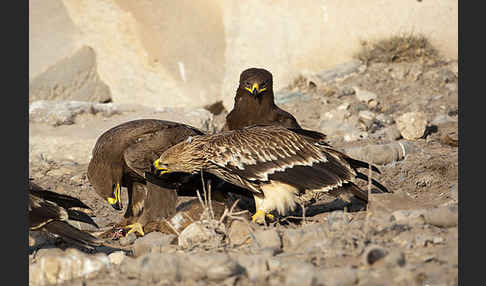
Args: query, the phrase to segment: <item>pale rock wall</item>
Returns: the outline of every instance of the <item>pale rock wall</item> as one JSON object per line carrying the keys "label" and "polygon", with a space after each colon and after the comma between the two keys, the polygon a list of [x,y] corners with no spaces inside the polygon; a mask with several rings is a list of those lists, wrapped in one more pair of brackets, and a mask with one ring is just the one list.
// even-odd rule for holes
{"label": "pale rock wall", "polygon": [[268,68],[274,75],[275,90],[281,89],[301,73],[318,72],[344,62],[348,62],[359,49],[361,40],[372,40],[403,32],[424,33],[445,57],[452,59],[458,58],[458,3],[452,0],[405,1],[387,0],[305,0],[301,1],[281,0],[197,0],[161,1],[139,0],[30,0],[29,64],[31,80],[62,59],[68,57],[85,45],[96,51],[97,71],[101,80],[108,85],[114,102],[128,104],[140,104],[156,108],[167,107],[200,107],[222,99],[226,109],[231,109],[240,71],[253,66]]}

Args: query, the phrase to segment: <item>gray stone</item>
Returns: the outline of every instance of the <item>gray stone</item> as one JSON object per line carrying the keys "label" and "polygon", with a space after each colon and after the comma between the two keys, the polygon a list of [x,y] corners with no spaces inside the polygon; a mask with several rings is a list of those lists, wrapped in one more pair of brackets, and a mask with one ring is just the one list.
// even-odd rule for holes
{"label": "gray stone", "polygon": [[249,241],[250,239],[249,227],[248,224],[242,221],[238,220],[233,220],[230,225],[228,233],[228,237],[230,244],[235,245],[240,245]]}
{"label": "gray stone", "polygon": [[253,240],[253,244],[255,247],[263,249],[263,248],[267,248],[271,249],[275,251],[279,251],[281,249],[282,245],[281,239],[279,233],[274,229],[269,229],[267,230],[259,230],[255,232],[254,231],[254,236],[251,237],[255,240]]}
{"label": "gray stone", "polygon": [[279,91],[274,93],[274,100],[277,105],[284,104],[297,101],[301,102],[302,101],[308,101],[312,99],[311,95],[300,93],[302,92],[296,91]]}
{"label": "gray stone", "polygon": [[[404,220],[408,219],[410,213],[414,213],[419,210],[417,210],[417,204],[416,200],[405,194],[396,192],[398,193],[388,193],[370,194],[368,202],[368,211],[374,214],[382,214],[386,216],[392,222],[391,213],[396,214],[398,218],[405,217]],[[394,212],[400,210],[407,210],[407,212]]]}
{"label": "gray stone", "polygon": [[64,251],[59,248],[44,248],[37,250],[37,252],[35,254],[35,259],[37,260],[43,257],[50,256],[62,256],[64,253]]}
{"label": "gray stone", "polygon": [[111,264],[113,264],[118,265],[122,263],[122,262],[126,257],[125,253],[122,251],[115,251],[117,252],[113,252],[108,255],[109,260]]}
{"label": "gray stone", "polygon": [[403,252],[398,250],[390,250],[388,254],[384,257],[383,262],[387,267],[393,268],[397,266],[401,267],[405,267],[406,261],[405,256]]}
{"label": "gray stone", "polygon": [[[224,237],[223,233],[225,233],[223,224],[220,224],[216,221],[197,221],[192,223],[183,230],[180,234],[178,238],[178,245],[184,248],[192,248],[198,246],[209,248],[216,248],[222,245]],[[220,228],[217,232],[217,228]]]}
{"label": "gray stone", "polygon": [[458,91],[458,87],[457,83],[453,82],[448,82],[450,83],[445,84],[445,89],[446,87],[449,91],[453,92],[457,92]]}
{"label": "gray stone", "polygon": [[449,206],[444,206],[427,210],[423,215],[425,223],[434,225],[440,227],[453,227],[457,226],[458,222],[458,210],[457,205],[453,205]]}
{"label": "gray stone", "polygon": [[451,197],[453,201],[457,202],[458,200],[458,184],[456,184],[458,183],[454,184],[450,187],[449,191],[450,193],[450,197]]}
{"label": "gray stone", "polygon": [[417,209],[419,210],[400,210],[394,211],[391,215],[391,221],[392,221],[399,224],[418,225],[424,224],[424,220],[423,215],[426,211],[422,209]]}
{"label": "gray stone", "polygon": [[352,142],[368,138],[368,133],[359,129],[356,124],[351,124],[347,122],[343,122],[338,120],[330,119],[332,120],[322,120],[319,127],[320,131],[327,135],[329,140],[343,140],[346,142]]}
{"label": "gray stone", "polygon": [[329,227],[329,230],[333,231],[342,229],[348,225],[350,221],[350,217],[349,213],[347,213],[341,210],[335,210],[337,211],[333,211],[329,214],[327,218]]}
{"label": "gray stone", "polygon": [[258,254],[254,255],[248,254],[241,254],[239,253],[234,255],[234,259],[245,269],[246,276],[248,277],[250,281],[264,283],[265,278],[268,274],[268,269],[267,262],[268,258],[264,255]]}
{"label": "gray stone", "polygon": [[83,101],[58,101],[40,100],[31,103],[29,107],[29,122],[35,122],[46,123],[54,126],[74,124],[76,116],[82,114],[89,114],[93,115],[97,114],[101,114],[106,117],[111,116],[120,112],[115,104],[108,103],[106,104]]}
{"label": "gray stone", "polygon": [[393,141],[398,140],[402,138],[401,132],[400,131],[395,124],[387,127],[386,127],[384,132],[387,139],[391,141]]}
{"label": "gray stone", "polygon": [[152,252],[161,252],[163,247],[169,245],[173,241],[177,239],[176,235],[168,234],[164,234],[160,232],[151,232],[146,235],[142,237],[137,239],[133,245],[133,255],[136,257]]}
{"label": "gray stone", "polygon": [[355,95],[358,100],[367,104],[372,100],[377,100],[377,96],[375,93],[368,91],[359,89],[358,87],[354,87],[355,93],[356,91]]}
{"label": "gray stone", "polygon": [[457,77],[454,72],[447,68],[444,68],[439,71],[439,76],[440,80],[444,83],[448,83],[453,82],[457,79]]}
{"label": "gray stone", "polygon": [[69,57],[58,62],[39,75],[32,79],[29,85],[29,103],[38,100],[69,100],[82,101],[105,102],[111,101],[111,94],[110,89],[100,78],[97,72],[96,54],[91,47],[85,46]]}
{"label": "gray stone", "polygon": [[298,229],[289,229],[285,230],[282,234],[282,245],[285,252],[294,252],[303,253],[310,252],[321,246],[316,243],[318,242],[322,242],[326,240],[328,233],[328,224],[310,224],[309,226],[304,228]]}
{"label": "gray stone", "polygon": [[231,259],[229,255],[221,253],[213,254],[197,256],[191,257],[193,262],[195,259],[199,259],[199,263],[207,265],[206,272],[206,276],[208,280],[217,282],[225,280],[226,278],[244,273],[244,268],[239,265],[235,260]]}
{"label": "gray stone", "polygon": [[326,70],[318,73],[315,76],[322,82],[327,82],[335,80],[335,79],[344,77],[353,73],[359,72],[361,66],[363,65],[361,61],[357,60],[352,60],[352,61],[338,65],[331,69]]}
{"label": "gray stone", "polygon": [[108,269],[110,262],[106,254],[102,253],[98,253],[94,255],[88,255],[76,249],[68,249],[60,255],[47,255],[40,258],[33,264],[29,266],[29,285],[35,285],[58,284],[77,278],[81,277],[85,279],[95,277],[100,271]]}
{"label": "gray stone", "polygon": [[314,285],[316,281],[316,277],[319,273],[319,269],[309,263],[303,262],[302,263],[294,264],[288,267],[288,269],[283,273],[285,276],[285,284],[283,285],[291,286],[310,285]]}
{"label": "gray stone", "polygon": [[343,151],[348,155],[356,159],[361,160],[375,164],[381,165],[390,163],[396,161],[402,160],[408,154],[414,153],[419,149],[412,142],[402,141],[385,144],[361,146],[355,147],[352,146],[343,148]]}
{"label": "gray stone", "polygon": [[141,279],[145,281],[156,282],[166,280],[175,281],[179,272],[179,256],[174,254],[166,254],[152,253],[136,258],[126,257],[120,265],[120,271],[131,278]]}
{"label": "gray stone", "polygon": [[400,131],[404,139],[411,140],[415,140],[423,137],[424,133],[426,129],[427,123],[426,115],[422,112],[409,112],[402,115],[395,119],[397,127]]}
{"label": "gray stone", "polygon": [[131,233],[126,236],[121,237],[119,240],[120,245],[122,246],[126,246],[130,245],[136,241],[137,239],[137,235],[135,233]]}
{"label": "gray stone", "polygon": [[437,236],[422,234],[420,234],[415,237],[415,243],[417,246],[424,247],[428,246],[430,244],[441,244],[445,242],[444,238]]}
{"label": "gray stone", "polygon": [[339,88],[337,93],[339,98],[346,96],[350,96],[355,94],[355,91],[353,87],[348,86],[344,86],[344,87]]}
{"label": "gray stone", "polygon": [[389,125],[393,124],[395,123],[394,119],[390,116],[382,113],[380,113],[376,115],[376,119],[384,124]]}
{"label": "gray stone", "polygon": [[371,121],[375,119],[376,118],[376,114],[374,112],[367,110],[362,110],[364,111],[360,111],[358,115],[359,115],[359,118]]}
{"label": "gray stone", "polygon": [[357,271],[350,267],[333,267],[331,268],[320,269],[320,270],[316,277],[316,281],[318,285],[335,286],[341,286],[354,285],[358,282],[358,278]]}
{"label": "gray stone", "polygon": [[365,265],[372,265],[376,263],[378,261],[384,258],[389,252],[388,250],[378,245],[368,245],[364,250],[362,256],[364,266]]}
{"label": "gray stone", "polygon": [[452,117],[447,114],[440,114],[436,116],[435,116],[433,120],[431,122],[432,125],[442,125],[451,122],[457,122],[457,116],[456,118]]}

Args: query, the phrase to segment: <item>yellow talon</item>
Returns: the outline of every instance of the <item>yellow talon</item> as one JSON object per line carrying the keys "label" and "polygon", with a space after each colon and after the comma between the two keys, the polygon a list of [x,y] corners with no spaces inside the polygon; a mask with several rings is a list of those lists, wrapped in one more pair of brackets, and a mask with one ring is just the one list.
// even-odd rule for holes
{"label": "yellow talon", "polygon": [[130,228],[130,229],[126,235],[127,237],[130,233],[134,232],[138,233],[142,236],[144,236],[144,233],[143,228],[141,224],[137,222],[133,224],[125,226],[126,229]]}
{"label": "yellow talon", "polygon": [[252,222],[254,222],[260,224],[264,224],[265,220],[265,217],[267,217],[271,220],[274,220],[274,215],[267,213],[266,213],[262,210],[257,210],[255,214],[252,217]]}

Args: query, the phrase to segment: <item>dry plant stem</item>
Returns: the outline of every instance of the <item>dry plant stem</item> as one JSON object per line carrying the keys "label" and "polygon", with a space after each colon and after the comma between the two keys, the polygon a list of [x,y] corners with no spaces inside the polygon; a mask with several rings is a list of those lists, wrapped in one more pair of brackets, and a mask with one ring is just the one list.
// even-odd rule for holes
{"label": "dry plant stem", "polygon": [[303,204],[299,203],[300,207],[301,205],[302,213],[302,225],[306,224],[306,213],[305,206]]}
{"label": "dry plant stem", "polygon": [[371,192],[371,182],[372,170],[370,161],[368,161],[369,168],[368,169],[368,200],[369,200]]}
{"label": "dry plant stem", "polygon": [[177,234],[178,237],[180,234],[177,230],[168,220],[164,219],[164,220],[169,227]]}
{"label": "dry plant stem", "polygon": [[[208,190],[206,190],[206,186],[204,180],[203,174],[203,170],[201,168],[201,178],[203,191],[204,197],[204,202],[200,195],[199,190],[197,190],[197,194],[200,202],[204,209],[203,214],[206,213],[208,217],[208,219],[214,219],[214,212],[212,207],[211,194],[211,185],[209,181],[208,184]],[[202,214],[201,217],[202,219]]]}
{"label": "dry plant stem", "polygon": [[366,215],[365,219],[364,228],[365,234],[367,234],[369,229],[369,222],[368,220],[371,213],[370,213],[368,208],[369,208],[371,189],[371,174],[372,176],[371,162],[372,161],[368,160],[368,167],[369,165],[368,172],[368,186],[367,190],[368,194],[368,200],[366,206]]}
{"label": "dry plant stem", "polygon": [[223,219],[229,218],[237,220],[246,221],[244,218],[236,216],[249,212],[246,210],[234,213],[234,209],[239,201],[239,199],[237,199],[233,204],[230,209],[229,212],[227,208],[225,208],[224,212],[219,221],[219,223],[221,223],[225,220]]}
{"label": "dry plant stem", "polygon": [[212,181],[208,180],[208,187],[207,185],[208,193],[208,201],[210,216],[213,219],[215,219],[214,210],[213,211],[212,200],[211,194],[212,192],[211,186],[211,182]]}

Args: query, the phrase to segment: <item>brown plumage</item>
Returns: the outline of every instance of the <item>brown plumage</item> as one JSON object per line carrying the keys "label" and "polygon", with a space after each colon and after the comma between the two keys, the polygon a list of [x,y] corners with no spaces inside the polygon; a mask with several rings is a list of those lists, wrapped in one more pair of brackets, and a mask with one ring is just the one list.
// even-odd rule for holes
{"label": "brown plumage", "polygon": [[73,220],[87,223],[97,227],[96,223],[85,213],[72,208],[91,209],[77,198],[60,194],[42,189],[41,187],[32,182],[29,182],[29,203],[28,207],[29,225],[29,230],[44,230],[62,237],[66,241],[80,245],[87,248],[91,248],[102,245],[102,240],[99,239],[86,232],[82,231],[71,225],[66,221]]}
{"label": "brown plumage", "polygon": [[[324,194],[349,200],[349,195],[355,195],[362,199],[367,201],[367,193],[352,182],[356,178],[363,178],[353,165],[367,166],[366,163],[352,159],[322,142],[323,134],[317,132],[299,129],[292,130],[276,125],[265,126],[253,126],[231,131],[227,131],[212,135],[194,136],[166,150],[153,164],[160,176],[166,173],[177,172],[197,173],[202,170],[215,175],[224,180],[248,190],[253,194],[257,211],[252,220],[261,222],[269,212],[275,210],[282,214],[294,209],[297,202],[304,203],[312,199],[318,198]],[[383,190],[388,191],[375,180],[373,183]],[[379,170],[374,167],[375,172]]]}
{"label": "brown plumage", "polygon": [[88,168],[88,177],[94,189],[103,199],[108,201],[116,209],[121,210],[122,206],[119,191],[122,186],[127,188],[129,201],[124,219],[120,224],[138,232],[143,235],[143,226],[152,221],[156,221],[162,218],[166,218],[174,214],[177,201],[177,180],[167,180],[155,182],[146,179],[145,173],[151,171],[152,163],[162,152],[191,135],[200,135],[204,133],[195,128],[181,123],[152,119],[141,119],[127,122],[111,128],[99,137],[93,149],[92,156]]}
{"label": "brown plumage", "polygon": [[[302,129],[298,123],[294,116],[276,106],[274,102],[273,85],[272,73],[264,69],[254,68],[249,68],[241,73],[240,78],[240,82],[235,99],[234,109],[230,112],[226,118],[226,122],[222,130],[224,131],[233,130],[260,124],[279,125],[290,129],[312,140],[324,149],[323,152],[328,152],[330,146],[325,142],[326,136],[319,132]],[[353,159],[343,154],[342,157],[355,171],[359,168],[368,168],[368,163]],[[373,179],[371,179],[374,185],[384,191],[388,192],[386,188]],[[361,179],[368,180],[368,176],[357,171],[357,176]],[[257,90],[253,94],[249,89],[254,90],[254,86]],[[373,171],[379,172],[377,168],[372,166]]]}
{"label": "brown plumage", "polygon": [[301,128],[294,116],[278,107],[274,102],[273,83],[273,78],[271,73],[265,69],[255,68],[250,68],[243,71],[240,76],[239,85],[236,92],[235,101],[233,109],[227,116],[223,131],[239,129],[248,126],[260,124],[277,124],[289,128]]}

